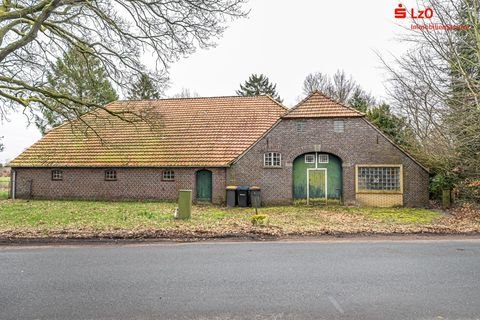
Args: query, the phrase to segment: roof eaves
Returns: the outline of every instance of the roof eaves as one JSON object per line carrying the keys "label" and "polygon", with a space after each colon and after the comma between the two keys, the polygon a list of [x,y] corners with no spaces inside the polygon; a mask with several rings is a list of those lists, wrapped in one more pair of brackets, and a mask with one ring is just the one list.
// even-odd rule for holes
{"label": "roof eaves", "polygon": [[129,168],[133,169],[138,168],[198,168],[226,168],[230,166],[227,164],[223,164],[207,165],[203,164],[195,165],[168,165],[154,166],[150,165],[140,166],[114,165],[116,164],[94,165],[69,165],[71,166],[64,165],[60,165],[43,165],[42,166],[36,165],[19,165],[15,166],[15,165],[11,166],[12,169],[16,169],[20,168],[24,169],[35,168],[41,168],[45,169],[52,168],[70,168],[68,169],[81,168]]}

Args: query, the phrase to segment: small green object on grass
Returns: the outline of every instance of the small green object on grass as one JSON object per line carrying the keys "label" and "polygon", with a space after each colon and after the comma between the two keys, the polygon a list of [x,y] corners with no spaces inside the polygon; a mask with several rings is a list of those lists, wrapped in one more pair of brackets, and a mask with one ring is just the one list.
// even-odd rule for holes
{"label": "small green object on grass", "polygon": [[269,216],[265,214],[255,214],[257,215],[253,215],[251,218],[252,225],[257,226],[265,226],[267,225],[269,220]]}
{"label": "small green object on grass", "polygon": [[175,216],[176,219],[190,219],[191,217],[192,205],[192,190],[179,190],[178,209]]}

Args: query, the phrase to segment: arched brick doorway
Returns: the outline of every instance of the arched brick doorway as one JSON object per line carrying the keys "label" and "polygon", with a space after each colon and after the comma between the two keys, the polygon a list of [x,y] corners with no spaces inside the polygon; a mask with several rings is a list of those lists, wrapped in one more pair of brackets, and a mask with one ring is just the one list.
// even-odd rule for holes
{"label": "arched brick doorway", "polygon": [[342,198],[342,193],[343,189],[342,182],[342,160],[333,154],[321,152],[309,152],[296,157],[293,162],[293,198],[295,203],[317,204],[336,203],[340,203]]}

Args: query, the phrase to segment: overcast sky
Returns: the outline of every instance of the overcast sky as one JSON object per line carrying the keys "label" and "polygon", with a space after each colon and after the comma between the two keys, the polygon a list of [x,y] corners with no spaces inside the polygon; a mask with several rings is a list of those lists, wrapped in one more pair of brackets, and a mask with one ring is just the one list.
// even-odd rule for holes
{"label": "overcast sky", "polygon": [[[252,73],[262,73],[267,75],[271,81],[277,84],[277,90],[288,108],[292,106],[302,97],[302,83],[308,73],[319,71],[332,74],[338,69],[342,69],[353,76],[356,81],[378,98],[385,99],[384,83],[387,78],[375,51],[387,56],[391,53],[398,54],[405,49],[403,44],[398,42],[397,37],[403,30],[394,19],[394,10],[399,2],[390,0],[363,1],[353,0],[303,0],[289,1],[267,0],[250,0],[248,6],[251,10],[249,18],[232,22],[222,38],[217,41],[217,47],[207,50],[201,50],[173,64],[170,69],[171,86],[166,95],[175,94],[185,87],[196,92],[201,96],[211,96],[234,95],[240,84]],[[41,137],[34,124],[29,126],[26,117],[20,114],[11,114],[8,122],[0,122],[0,136],[4,136],[5,151],[0,154],[0,162],[11,160]],[[416,4],[415,0],[401,1],[408,6]]]}

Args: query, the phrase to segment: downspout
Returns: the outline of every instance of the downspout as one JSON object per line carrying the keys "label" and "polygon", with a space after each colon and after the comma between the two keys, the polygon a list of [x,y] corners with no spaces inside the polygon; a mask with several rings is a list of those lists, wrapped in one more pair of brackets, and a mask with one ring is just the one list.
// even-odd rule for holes
{"label": "downspout", "polygon": [[16,171],[12,169],[11,178],[12,183],[11,184],[11,196],[12,200],[15,200],[16,196]]}

